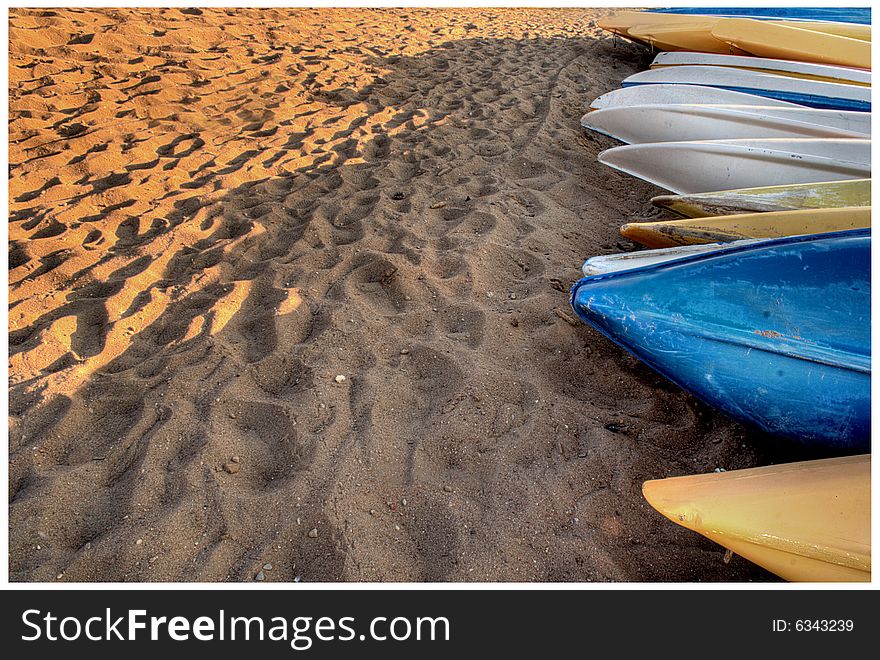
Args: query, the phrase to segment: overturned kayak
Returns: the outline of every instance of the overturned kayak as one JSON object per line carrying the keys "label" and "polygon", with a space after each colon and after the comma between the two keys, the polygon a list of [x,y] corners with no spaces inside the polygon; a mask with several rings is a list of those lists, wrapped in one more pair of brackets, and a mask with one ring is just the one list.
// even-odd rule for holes
{"label": "overturned kayak", "polygon": [[852,26],[866,29],[867,33],[841,31],[821,31],[821,24],[784,24],[773,21],[765,21],[742,18],[722,18],[711,30],[712,36],[731,45],[734,50],[740,50],[761,57],[784,59],[871,69],[871,45],[870,26]]}
{"label": "overturned kayak", "polygon": [[871,70],[778,59],[684,51],[682,52],[660,52],[651,63],[651,69],[672,66],[722,66],[768,73],[774,75],[784,75],[828,82],[866,86],[871,86]]}
{"label": "overturned kayak", "polygon": [[[782,19],[765,21],[706,15],[688,15],[669,13],[655,13],[632,11],[620,11],[599,20],[597,24],[604,29],[631,40],[663,51],[692,51],[727,54],[745,54],[750,52],[718,36],[715,29],[729,21],[740,20],[747,23],[767,24],[779,28],[797,28],[804,32],[810,32],[823,37],[842,38],[869,42],[871,38],[871,29],[869,25],[824,21],[790,21]],[[760,34],[760,30],[746,26],[742,28],[748,37],[755,33]],[[804,47],[808,48],[813,45],[808,42]],[[790,59],[803,59],[798,56]]]}
{"label": "overturned kayak", "polygon": [[772,19],[846,22],[860,24],[871,24],[871,7],[842,7],[838,8],[822,7],[786,7],[682,7],[650,9],[644,10],[649,13],[690,14],[704,15],[735,16],[764,19]]}
{"label": "overturned kayak", "polygon": [[871,206],[871,179],[853,180],[761,187],[686,195],[661,195],[651,199],[652,204],[669,210],[681,216],[690,218],[747,213],[826,208]]}
{"label": "overturned kayak", "polygon": [[870,135],[871,113],[798,107],[780,108],[769,106],[728,106],[697,104],[653,104],[647,105],[615,107],[592,111],[581,118],[582,126],[630,144],[660,142],[724,139],[770,138],[864,138]]}
{"label": "overturned kayak", "polygon": [[585,321],[673,382],[734,418],[762,430],[810,444],[830,446],[851,451],[868,449],[870,436],[870,229],[829,234],[784,238],[722,249],[637,268],[586,277],[574,284],[571,296],[572,309]]}
{"label": "overturned kayak", "polygon": [[[691,50],[705,52],[730,52],[730,45],[714,37],[711,32],[713,27],[718,23],[720,17],[707,16],[662,14],[633,11],[620,11],[596,21],[601,28],[638,43],[662,50]],[[741,54],[745,51],[735,51]]]}
{"label": "overturned kayak", "polygon": [[634,41],[662,51],[695,51],[706,52],[746,54],[746,51],[734,47],[713,35],[712,31],[719,20],[715,18],[699,17],[692,18],[702,20],[679,24],[672,24],[666,21],[633,26],[627,30],[624,36]]}
{"label": "overturned kayak", "polygon": [[626,270],[661,263],[688,256],[706,253],[711,251],[755,243],[763,239],[749,239],[726,243],[692,244],[659,249],[654,249],[594,256],[586,260],[582,267],[583,276],[595,275]]}
{"label": "overturned kayak", "polygon": [[670,520],[702,535],[789,581],[868,582],[871,578],[870,454],[648,481],[643,484],[643,495],[654,508]]}
{"label": "overturned kayak", "polygon": [[719,88],[761,96],[818,108],[863,111],[871,110],[871,87],[820,81],[723,66],[682,65],[650,69],[639,72],[624,79],[620,85],[624,87],[654,84],[685,84]]}
{"label": "overturned kayak", "polygon": [[590,105],[591,110],[649,104],[703,104],[726,105],[753,105],[796,108],[805,106],[793,103],[746,93],[705,86],[670,83],[662,84],[640,85],[615,89],[596,98]]}
{"label": "overturned kayak", "polygon": [[636,223],[629,223],[621,227],[620,232],[622,236],[651,248],[667,248],[673,246],[737,241],[745,239],[770,238],[835,232],[853,229],[869,228],[871,224],[871,206],[863,207],[831,208],[743,214]]}
{"label": "overturned kayak", "polygon": [[774,139],[752,140],[739,139],[733,140],[670,142],[618,146],[601,152],[598,156],[599,162],[642,179],[678,194],[698,193],[753,187],[869,178],[871,173],[870,140],[848,139]]}

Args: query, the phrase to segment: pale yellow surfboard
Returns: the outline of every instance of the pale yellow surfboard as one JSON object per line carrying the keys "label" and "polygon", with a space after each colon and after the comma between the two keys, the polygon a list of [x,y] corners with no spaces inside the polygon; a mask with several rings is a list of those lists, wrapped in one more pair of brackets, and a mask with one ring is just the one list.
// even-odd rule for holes
{"label": "pale yellow surfboard", "polygon": [[648,481],[643,484],[643,494],[652,507],[674,522],[699,533],[789,581],[826,582],[868,582],[871,575],[870,496],[870,455],[864,455]]}
{"label": "pale yellow surfboard", "polygon": [[871,179],[850,180],[760,187],[685,195],[663,195],[652,198],[651,202],[656,206],[667,209],[681,216],[692,218],[761,212],[871,206]]}
{"label": "pale yellow surfboard", "polygon": [[732,18],[721,18],[712,29],[712,35],[734,47],[760,57],[792,60],[871,69],[871,41],[814,30],[779,22]]}
{"label": "pale yellow surfboard", "polygon": [[714,243],[753,238],[775,238],[789,236],[826,233],[871,226],[871,206],[822,209],[814,209],[701,217],[678,220],[632,223],[624,225],[620,230],[622,236],[651,248],[662,248],[680,245]]}

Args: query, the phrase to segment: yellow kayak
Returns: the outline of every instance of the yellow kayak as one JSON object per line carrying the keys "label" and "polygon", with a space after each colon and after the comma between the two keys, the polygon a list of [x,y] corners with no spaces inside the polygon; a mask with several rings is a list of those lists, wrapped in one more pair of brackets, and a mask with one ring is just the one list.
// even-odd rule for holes
{"label": "yellow kayak", "polygon": [[770,21],[776,25],[799,28],[844,37],[870,42],[872,39],[872,31],[870,25],[841,22],[815,21],[786,21]]}
{"label": "yellow kayak", "polygon": [[[701,16],[693,16],[658,14],[650,14],[646,12],[620,11],[598,21],[599,27],[639,43],[655,47],[661,50],[696,50],[704,52],[729,52],[730,45],[711,36],[711,30],[717,22],[716,18]],[[653,32],[662,32],[662,35],[654,35]]]}
{"label": "yellow kayak", "polygon": [[744,51],[760,57],[792,60],[871,69],[871,41],[831,33],[780,22],[733,18],[721,18],[711,30],[714,37]]}
{"label": "yellow kayak", "polygon": [[693,218],[750,213],[824,208],[861,207],[871,205],[871,179],[866,179],[771,186],[685,195],[663,195],[652,198],[651,202],[656,206],[667,209],[683,217]]}
{"label": "yellow kayak", "polygon": [[628,30],[627,35],[630,39],[647,45],[658,50],[667,51],[691,51],[740,55],[748,53],[712,35],[712,29],[717,22],[717,18],[700,23],[686,26],[671,26],[663,24],[654,24],[634,27]]}
{"label": "yellow kayak", "polygon": [[[723,18],[715,16],[672,14],[630,11],[620,11],[597,22],[602,28],[637,42],[665,51],[692,51],[740,55],[748,52],[718,37],[713,32]],[[870,26],[828,22],[796,21],[768,21],[774,25],[782,27],[797,27],[833,36],[870,41],[871,35]]]}
{"label": "yellow kayak", "polygon": [[690,244],[721,243],[750,238],[766,238],[825,233],[860,228],[871,227],[871,207],[829,208],[702,217],[677,220],[625,224],[620,230],[622,236],[651,248],[663,248]]}
{"label": "yellow kayak", "polygon": [[871,575],[870,496],[870,455],[863,455],[649,481],[643,484],[643,494],[652,507],[674,522],[699,533],[789,581],[868,582]]}

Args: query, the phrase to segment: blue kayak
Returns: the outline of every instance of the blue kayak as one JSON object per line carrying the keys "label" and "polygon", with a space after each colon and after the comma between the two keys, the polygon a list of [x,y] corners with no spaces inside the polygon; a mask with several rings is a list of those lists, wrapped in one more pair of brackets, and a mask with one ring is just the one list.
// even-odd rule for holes
{"label": "blue kayak", "polygon": [[571,305],[582,319],[664,376],[735,419],[771,433],[814,444],[855,451],[869,450],[871,370],[870,365],[870,229],[768,240],[581,279],[572,288]]}
{"label": "blue kayak", "polygon": [[871,9],[867,7],[841,7],[837,8],[821,7],[774,7],[768,8],[748,7],[676,7],[645,10],[651,13],[661,13],[707,15],[731,16],[760,19],[795,20],[828,21],[843,22],[863,24],[871,24]]}

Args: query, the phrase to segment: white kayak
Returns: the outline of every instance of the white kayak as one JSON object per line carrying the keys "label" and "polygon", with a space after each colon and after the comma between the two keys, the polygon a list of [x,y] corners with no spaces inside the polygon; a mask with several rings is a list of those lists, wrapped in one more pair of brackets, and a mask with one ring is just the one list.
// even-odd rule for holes
{"label": "white kayak", "polygon": [[722,66],[759,71],[776,75],[784,75],[845,84],[871,86],[871,71],[862,69],[788,60],[710,53],[680,51],[658,53],[651,65],[651,69],[672,66]]}
{"label": "white kayak", "polygon": [[582,126],[630,144],[656,142],[749,138],[864,138],[870,136],[871,113],[798,107],[747,106],[733,106],[690,104],[655,104],[634,106],[613,107],[592,111],[581,118]]}
{"label": "white kayak", "polygon": [[585,276],[591,276],[615,272],[657,264],[721,249],[748,245],[768,239],[744,239],[725,243],[697,244],[613,254],[595,256],[586,260],[582,267],[582,271]]}
{"label": "white kayak", "polygon": [[687,84],[722,88],[735,91],[745,92],[814,107],[865,111],[870,109],[871,87],[836,83],[720,66],[681,65],[651,69],[633,74],[622,81],[622,86],[662,84]]}
{"label": "white kayak", "polygon": [[683,84],[652,84],[627,87],[613,90],[598,97],[590,104],[590,110],[596,110],[613,107],[653,104],[706,104],[729,105],[755,105],[781,107],[805,107],[801,105],[781,100],[767,98],[751,94],[717,88]]}
{"label": "white kayak", "polygon": [[870,178],[871,162],[871,141],[858,139],[735,139],[626,145],[605,150],[598,155],[599,162],[642,179],[677,194],[688,194],[754,187]]}

